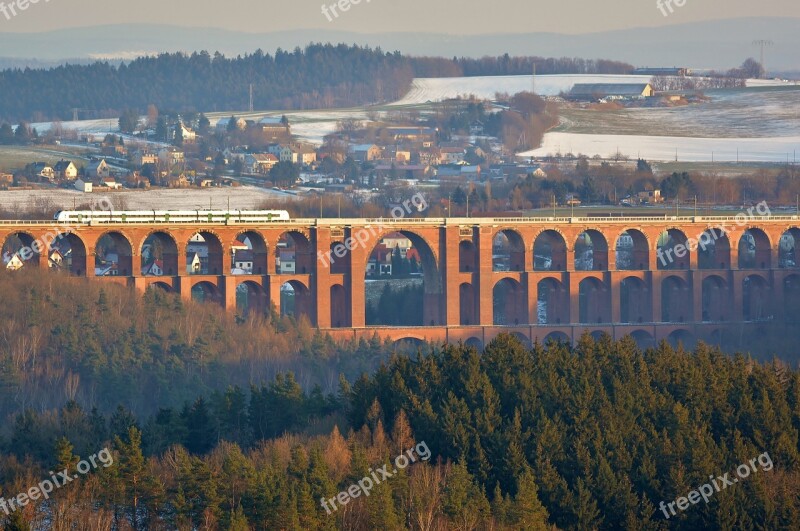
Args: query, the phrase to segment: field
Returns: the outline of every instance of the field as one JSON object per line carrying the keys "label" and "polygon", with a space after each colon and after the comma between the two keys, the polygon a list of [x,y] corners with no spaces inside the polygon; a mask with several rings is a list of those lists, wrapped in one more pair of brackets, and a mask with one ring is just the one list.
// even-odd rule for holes
{"label": "field", "polygon": [[106,192],[97,192],[88,194],[68,189],[45,189],[0,191],[0,210],[15,212],[46,205],[51,211],[86,206],[92,202],[97,207],[108,198],[118,209],[141,210],[163,209],[164,210],[227,209],[230,201],[230,209],[255,209],[271,199],[285,199],[293,196],[262,188],[243,186],[234,188],[184,189],[162,189],[146,191],[129,190]]}
{"label": "field", "polygon": [[88,149],[59,146],[37,147],[0,146],[0,171],[10,171],[34,162],[45,162],[52,164],[57,162],[62,159],[79,160],[88,152]]}

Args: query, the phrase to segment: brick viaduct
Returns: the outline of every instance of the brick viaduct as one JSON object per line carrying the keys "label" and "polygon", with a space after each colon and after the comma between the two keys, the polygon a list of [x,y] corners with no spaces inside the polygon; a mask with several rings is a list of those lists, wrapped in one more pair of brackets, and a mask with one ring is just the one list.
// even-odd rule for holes
{"label": "brick viaduct", "polygon": [[[49,244],[57,234],[69,243],[71,274],[94,277],[96,246],[105,235],[113,240],[118,254],[118,276],[97,278],[143,290],[155,285],[189,298],[196,287],[229,310],[236,311],[236,289],[246,284],[254,308],[265,312],[271,303],[280,310],[282,285],[289,282],[295,290],[295,314],[305,314],[313,325],[339,339],[380,336],[401,340],[463,341],[481,345],[502,331],[513,332],[527,341],[552,337],[574,340],[586,331],[619,337],[629,334],[645,345],[662,339],[718,342],[729,330],[783,320],[800,308],[800,258],[795,247],[781,250],[781,240],[787,232],[800,242],[800,219],[796,216],[747,217],[681,217],[531,218],[323,219],[251,224],[241,222],[180,224],[173,222],[144,224],[102,223],[60,226],[52,222],[0,222],[0,241],[33,247],[27,261],[48,268]],[[365,303],[366,273],[370,254],[381,238],[397,231],[407,236],[420,254],[424,279],[423,327],[366,327]],[[208,244],[208,266],[199,274],[187,274],[186,244],[199,232]],[[231,246],[246,239],[251,243],[254,259],[252,274],[232,275]],[[289,235],[296,247],[296,268],[292,275],[276,271],[275,250],[280,239]],[[147,240],[159,244],[163,263],[163,276],[143,276],[141,253]],[[494,243],[501,232],[506,237],[504,266],[497,267]],[[679,250],[675,244],[684,244],[692,250],[670,254],[671,260],[660,260],[659,249]],[[703,233],[707,246],[694,248],[690,239],[700,240]],[[628,245],[623,264],[617,247]]]}

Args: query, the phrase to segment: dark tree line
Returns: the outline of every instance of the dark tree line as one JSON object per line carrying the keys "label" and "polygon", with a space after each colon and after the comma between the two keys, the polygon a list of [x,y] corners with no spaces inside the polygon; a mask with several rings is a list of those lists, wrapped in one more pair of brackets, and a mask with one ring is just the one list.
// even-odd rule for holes
{"label": "dark tree line", "polygon": [[253,84],[254,104],[257,109],[292,108],[297,109],[344,106],[393,100],[402,96],[407,90],[413,77],[413,71],[408,59],[398,54],[358,46],[313,44],[290,52],[279,49],[272,55],[257,51],[252,54],[230,58],[206,52],[162,54],[156,57],[143,57],[117,66],[101,62],[88,65],[65,65],[48,69],[11,69],[0,72],[0,119],[13,122],[28,119],[69,119],[73,108],[85,109],[93,113],[117,116],[124,110],[133,109],[143,114],[151,103],[160,109],[176,109],[182,111],[218,111],[247,109],[249,102],[249,85]]}

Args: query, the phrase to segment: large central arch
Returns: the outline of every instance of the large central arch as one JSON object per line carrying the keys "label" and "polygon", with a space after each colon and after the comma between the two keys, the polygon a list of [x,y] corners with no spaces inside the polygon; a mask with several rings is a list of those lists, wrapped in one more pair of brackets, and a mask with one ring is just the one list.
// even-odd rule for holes
{"label": "large central arch", "polygon": [[567,267],[567,245],[563,236],[555,230],[550,229],[544,231],[537,236],[533,244],[534,266],[534,271],[566,271]]}
{"label": "large central arch", "polygon": [[[398,294],[390,287],[397,280],[396,271],[387,276],[392,280],[385,285],[390,286],[387,294],[381,298],[392,297],[396,304],[377,303],[384,305],[384,311],[371,311],[368,297],[364,297],[365,313],[369,325],[396,326],[399,322],[414,326],[439,326],[446,323],[446,304],[444,298],[444,285],[436,254],[426,239],[412,230],[385,231],[376,237],[375,244],[366,256],[367,261],[365,265],[366,279],[371,280],[370,271],[380,272],[383,262],[403,260],[414,264],[421,271],[405,271],[408,281],[422,277],[422,297],[420,301],[412,301],[411,307],[401,311],[403,301],[397,300]],[[410,247],[404,251],[399,249],[399,245],[390,250],[384,240],[401,236],[410,242]],[[387,313],[403,311],[402,319],[393,319]],[[387,267],[382,270],[386,272],[393,271],[395,267]],[[413,324],[407,320],[414,320]]]}

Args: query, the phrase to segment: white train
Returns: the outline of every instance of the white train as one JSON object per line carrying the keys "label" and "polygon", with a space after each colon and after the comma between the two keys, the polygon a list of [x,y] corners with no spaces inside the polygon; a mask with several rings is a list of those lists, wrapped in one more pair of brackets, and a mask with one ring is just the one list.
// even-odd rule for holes
{"label": "white train", "polygon": [[281,210],[243,211],[239,210],[223,211],[202,210],[190,211],[164,211],[152,210],[150,211],[59,211],[54,215],[54,220],[60,223],[75,223],[79,224],[98,223],[215,223],[239,222],[250,223],[266,223],[290,220],[289,212]]}

